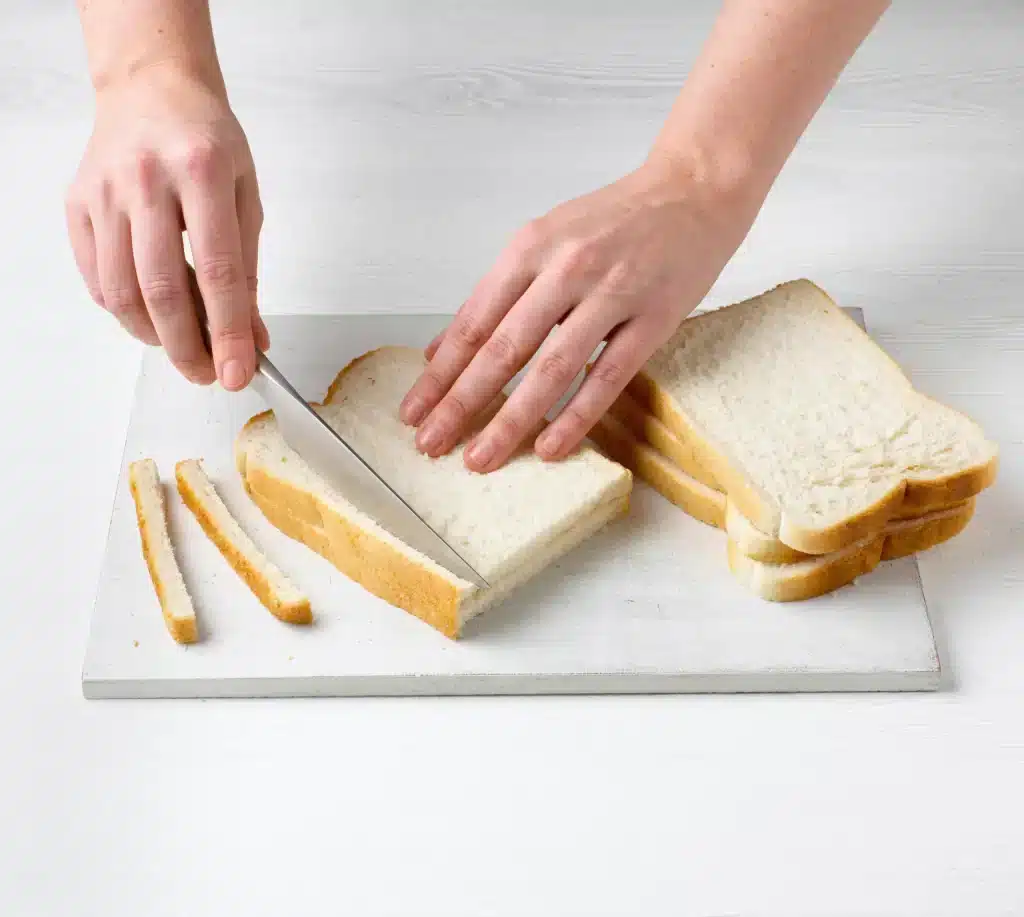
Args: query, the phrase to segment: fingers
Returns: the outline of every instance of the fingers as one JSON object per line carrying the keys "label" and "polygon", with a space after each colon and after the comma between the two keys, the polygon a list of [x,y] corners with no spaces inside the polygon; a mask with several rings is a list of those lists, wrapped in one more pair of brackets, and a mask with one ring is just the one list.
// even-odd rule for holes
{"label": "fingers", "polygon": [[400,407],[400,416],[405,423],[417,426],[429,415],[493,333],[504,316],[529,287],[536,275],[527,261],[506,253],[491,272],[484,279],[456,315],[443,336],[423,373],[407,394]]}
{"label": "fingers", "polygon": [[219,380],[226,390],[236,391],[247,386],[254,373],[255,361],[251,295],[247,284],[235,190],[230,159],[214,148],[200,145],[189,155],[181,203],[200,288],[207,308],[214,362]]}
{"label": "fingers", "polygon": [[74,259],[91,297],[102,308],[104,304],[98,273],[93,226],[86,206],[70,201],[66,208],[66,222]]}
{"label": "fingers", "polygon": [[431,456],[446,454],[458,443],[472,421],[502,390],[529,361],[557,323],[562,319],[572,306],[559,274],[554,271],[545,271],[535,281],[501,321],[421,426],[416,441],[420,450]]}
{"label": "fingers", "polygon": [[242,257],[245,272],[246,286],[250,296],[253,332],[256,346],[263,352],[269,349],[269,333],[259,311],[257,291],[258,279],[258,259],[259,239],[263,223],[264,216],[255,173],[250,173],[239,178],[236,189],[236,208],[238,219]]}
{"label": "fingers", "polygon": [[131,228],[135,272],[145,305],[161,344],[174,366],[190,381],[204,385],[212,383],[216,377],[212,360],[204,345],[195,306],[189,294],[178,204],[171,188],[165,185],[140,199],[132,209]]}
{"label": "fingers", "polygon": [[522,444],[565,393],[606,335],[621,322],[624,316],[624,306],[616,299],[594,297],[580,304],[541,349],[536,362],[496,416],[472,442],[465,455],[465,463],[471,470],[483,473],[499,468]]}
{"label": "fingers", "polygon": [[575,450],[597,422],[607,411],[650,356],[662,342],[656,331],[649,328],[640,319],[634,319],[614,334],[597,359],[578,390],[537,440],[535,447],[537,454],[548,460],[559,460]]}
{"label": "fingers", "polygon": [[137,279],[132,246],[131,224],[128,215],[112,208],[104,208],[94,221],[97,278],[104,308],[131,334],[144,343],[156,346],[160,341],[146,308]]}
{"label": "fingers", "polygon": [[442,331],[429,343],[424,352],[426,360],[428,361],[432,360],[445,335],[445,331]]}

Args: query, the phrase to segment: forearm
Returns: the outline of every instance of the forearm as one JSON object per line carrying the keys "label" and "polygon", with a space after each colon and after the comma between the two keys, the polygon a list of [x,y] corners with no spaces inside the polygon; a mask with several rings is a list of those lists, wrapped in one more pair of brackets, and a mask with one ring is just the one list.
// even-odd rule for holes
{"label": "forearm", "polygon": [[739,189],[759,206],[808,124],[856,50],[889,5],[887,0],[725,0],[715,26],[692,70],[651,153],[651,159],[691,172],[691,177],[727,189]]}
{"label": "forearm", "polygon": [[86,43],[92,81],[97,92],[152,67],[171,66],[179,68],[220,92],[225,90],[215,48],[208,0],[76,0]]}

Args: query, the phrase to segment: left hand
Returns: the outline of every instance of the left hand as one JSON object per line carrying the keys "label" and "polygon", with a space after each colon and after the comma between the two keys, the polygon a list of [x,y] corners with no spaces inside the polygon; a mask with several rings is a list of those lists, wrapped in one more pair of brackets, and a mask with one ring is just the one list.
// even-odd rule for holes
{"label": "left hand", "polygon": [[400,405],[403,422],[419,427],[416,440],[419,450],[434,457],[446,454],[459,442],[472,421],[537,353],[538,359],[496,415],[468,444],[464,460],[469,469],[483,473],[500,468],[538,427],[577,377],[602,341],[608,342],[577,392],[537,438],[533,449],[544,459],[555,460],[570,455],[656,349],[666,342],[683,318],[700,303],[750,228],[756,210],[728,194],[720,194],[666,167],[649,163],[617,182],[559,206],[520,231],[445,330],[427,349],[428,366]]}

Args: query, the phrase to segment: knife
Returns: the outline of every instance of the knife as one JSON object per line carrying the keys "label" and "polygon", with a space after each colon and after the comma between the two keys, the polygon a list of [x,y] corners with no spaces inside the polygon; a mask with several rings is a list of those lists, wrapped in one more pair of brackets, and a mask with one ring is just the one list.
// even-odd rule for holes
{"label": "knife", "polygon": [[[485,589],[488,582],[390,486],[352,446],[321,418],[263,353],[257,349],[255,374],[251,384],[253,388],[273,410],[279,428],[288,446],[343,494],[346,499],[404,543],[427,556],[455,575]],[[186,261],[189,284],[207,351],[212,353],[206,308],[193,266]]]}

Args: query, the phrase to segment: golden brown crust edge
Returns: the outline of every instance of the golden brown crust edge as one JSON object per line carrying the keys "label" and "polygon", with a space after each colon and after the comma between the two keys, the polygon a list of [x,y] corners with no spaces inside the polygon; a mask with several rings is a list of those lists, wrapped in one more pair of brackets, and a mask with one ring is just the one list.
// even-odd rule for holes
{"label": "golden brown crust edge", "polygon": [[[195,643],[199,637],[195,618],[179,618],[172,615],[167,604],[166,589],[157,569],[152,544],[153,534],[142,507],[137,478],[137,471],[144,464],[152,462],[150,458],[131,463],[129,467],[129,485],[135,507],[142,552],[153,587],[157,596],[165,626],[172,638],[179,644]],[[160,488],[161,504],[164,508],[161,519],[157,520],[157,524],[167,525],[166,500],[162,487]],[[159,474],[157,480],[159,485]]]}
{"label": "golden brown crust edge", "polygon": [[[791,572],[800,568],[800,560],[794,563],[771,564],[749,558],[732,539],[728,539],[727,556],[730,570],[741,583],[766,600],[778,602],[800,601],[820,596],[852,583],[855,579],[872,571],[882,561],[893,560],[928,550],[953,538],[964,530],[973,516],[975,504],[969,501],[938,518],[921,522],[910,521],[899,524],[897,530],[875,538],[858,550],[848,548],[832,561],[825,558],[811,558],[803,560],[807,565],[806,572]],[[774,573],[784,574],[775,579]]]}
{"label": "golden brown crust edge", "polygon": [[770,566],[751,559],[741,552],[730,539],[727,548],[727,558],[730,571],[744,586],[765,600],[775,602],[787,602],[802,601],[821,596],[848,585],[861,576],[871,572],[879,564],[885,538],[878,537],[859,550],[848,550],[832,561],[819,563],[808,562],[806,572],[799,574],[788,573],[785,577],[777,579],[760,575],[762,569]]}
{"label": "golden brown crust edge", "polygon": [[[320,554],[346,576],[383,600],[419,618],[448,637],[457,638],[460,627],[459,610],[464,592],[436,571],[418,563],[392,545],[344,518],[312,494],[298,488],[260,467],[253,468],[245,461],[244,450],[239,450],[240,469],[247,492],[271,523],[284,533]],[[285,512],[275,512],[273,507],[287,508]]]}
{"label": "golden brown crust edge", "polygon": [[175,473],[177,488],[183,502],[192,513],[203,531],[235,572],[242,579],[265,608],[278,619],[288,624],[307,625],[312,623],[313,618],[309,599],[304,597],[296,602],[285,602],[276,593],[272,584],[261,571],[253,567],[221,529],[198,494],[192,488],[184,473],[186,466],[191,460],[184,460],[177,463]]}
{"label": "golden brown crust edge", "polygon": [[641,478],[669,501],[700,522],[721,529],[725,526],[726,496],[694,479],[691,485],[680,479],[680,472],[675,472],[670,462],[651,446],[635,438],[612,418],[604,417],[592,428],[589,437],[605,455]]}

